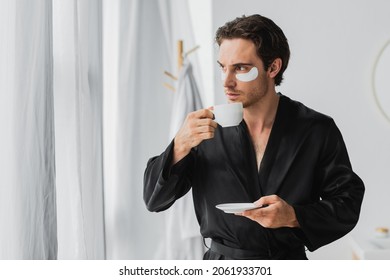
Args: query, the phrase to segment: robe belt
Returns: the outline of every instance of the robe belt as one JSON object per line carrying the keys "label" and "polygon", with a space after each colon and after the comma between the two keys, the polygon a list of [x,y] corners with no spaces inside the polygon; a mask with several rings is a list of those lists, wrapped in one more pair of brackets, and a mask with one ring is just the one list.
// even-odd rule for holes
{"label": "robe belt", "polygon": [[212,240],[210,248],[210,250],[221,255],[223,255],[232,259],[269,259],[270,257],[268,253],[269,252],[266,252],[262,253],[262,252],[246,250],[242,249],[232,248]]}
{"label": "robe belt", "polygon": [[210,250],[214,252],[227,257],[231,259],[264,259],[262,260],[269,259],[307,259],[304,246],[299,246],[295,248],[290,248],[286,250],[277,250],[277,252],[266,251],[262,252],[233,248],[212,240]]}

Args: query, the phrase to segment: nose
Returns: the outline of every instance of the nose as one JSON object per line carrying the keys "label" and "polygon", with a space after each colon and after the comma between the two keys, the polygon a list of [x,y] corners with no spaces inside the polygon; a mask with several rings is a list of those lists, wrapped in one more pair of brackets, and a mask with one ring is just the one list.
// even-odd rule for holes
{"label": "nose", "polygon": [[231,87],[235,87],[236,83],[236,78],[233,71],[226,70],[226,72],[222,73],[223,79],[223,86],[231,88]]}

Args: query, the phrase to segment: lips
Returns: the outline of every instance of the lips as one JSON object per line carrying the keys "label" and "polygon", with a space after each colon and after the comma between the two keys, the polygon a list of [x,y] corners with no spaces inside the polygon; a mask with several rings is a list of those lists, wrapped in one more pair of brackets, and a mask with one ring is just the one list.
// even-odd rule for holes
{"label": "lips", "polygon": [[228,98],[228,99],[234,101],[232,100],[236,100],[239,98],[240,94],[237,93],[227,92],[226,95]]}

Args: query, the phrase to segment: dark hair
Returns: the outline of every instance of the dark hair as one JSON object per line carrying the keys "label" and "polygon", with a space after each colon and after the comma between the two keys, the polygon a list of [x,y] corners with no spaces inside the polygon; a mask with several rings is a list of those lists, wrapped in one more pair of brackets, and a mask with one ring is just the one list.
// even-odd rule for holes
{"label": "dark hair", "polygon": [[287,39],[281,29],[271,20],[260,15],[255,15],[238,17],[232,21],[228,22],[217,30],[215,39],[219,46],[220,46],[223,40],[228,39],[240,38],[250,40],[254,43],[257,51],[257,54],[264,63],[264,68],[266,71],[276,58],[280,58],[282,61],[281,69],[275,78],[275,84],[276,86],[280,85],[283,79],[283,74],[286,69],[287,68],[290,56],[290,51]]}

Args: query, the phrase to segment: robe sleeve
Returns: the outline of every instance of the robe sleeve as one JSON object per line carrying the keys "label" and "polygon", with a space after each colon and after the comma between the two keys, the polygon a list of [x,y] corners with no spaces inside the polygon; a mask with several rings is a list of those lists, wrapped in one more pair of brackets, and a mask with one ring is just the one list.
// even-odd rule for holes
{"label": "robe sleeve", "polygon": [[321,199],[317,202],[307,205],[294,205],[296,216],[300,225],[300,229],[296,230],[296,234],[304,241],[306,247],[311,251],[313,251],[322,246],[339,239],[353,229],[358,221],[365,188],[362,181],[352,170],[346,147],[341,134],[333,120],[326,135],[316,170],[315,188]]}
{"label": "robe sleeve", "polygon": [[194,161],[192,151],[188,155],[171,167],[171,163],[173,158],[173,152],[174,142],[172,141],[165,151],[160,155],[152,158],[148,161],[144,176],[144,191],[143,195],[146,206],[149,211],[158,212],[168,209],[177,199],[185,195],[190,190],[191,186],[190,180],[191,176],[191,167]]}

